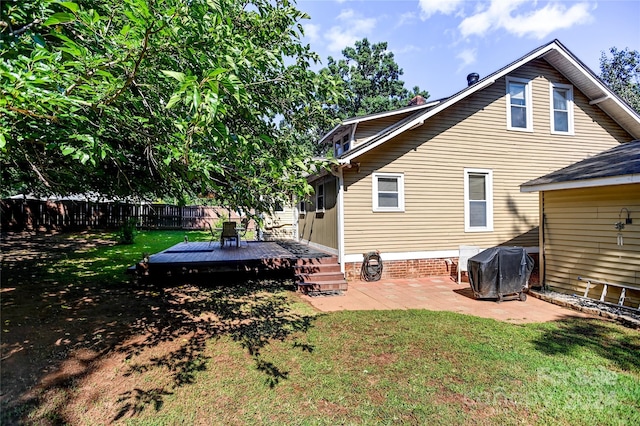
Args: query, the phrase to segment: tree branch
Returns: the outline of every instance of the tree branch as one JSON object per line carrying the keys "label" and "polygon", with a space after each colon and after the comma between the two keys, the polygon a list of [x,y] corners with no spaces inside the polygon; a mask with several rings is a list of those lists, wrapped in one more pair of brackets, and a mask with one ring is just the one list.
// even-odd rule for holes
{"label": "tree branch", "polygon": [[47,188],[51,188],[51,186],[47,179],[45,178],[39,170],[30,160],[26,154],[25,155],[25,159],[29,164],[31,168],[32,169]]}
{"label": "tree branch", "polygon": [[11,107],[13,106],[8,106],[7,109],[18,113],[27,116],[35,118],[43,119],[47,119],[56,122],[58,121],[57,117],[49,115],[43,115],[37,114],[31,111],[19,108]]}
{"label": "tree branch", "polygon": [[[38,24],[42,22],[40,18],[36,19],[32,22],[26,25],[21,28],[11,32],[7,35],[12,36],[17,36],[23,33],[28,30],[33,26]],[[0,21],[0,26],[9,27],[8,23],[4,21]]]}
{"label": "tree branch", "polygon": [[131,84],[137,74],[138,69],[143,59],[148,48],[148,44],[149,40],[154,24],[145,31],[145,35],[143,40],[142,49],[134,65],[133,69],[129,75],[124,85],[113,95],[105,101],[105,105],[109,105],[122,95],[124,92]]}

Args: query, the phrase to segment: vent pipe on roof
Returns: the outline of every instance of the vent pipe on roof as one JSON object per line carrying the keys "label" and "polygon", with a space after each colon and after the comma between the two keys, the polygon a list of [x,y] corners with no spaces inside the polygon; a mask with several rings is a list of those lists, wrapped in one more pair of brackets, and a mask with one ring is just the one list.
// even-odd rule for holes
{"label": "vent pipe on roof", "polygon": [[479,74],[477,73],[471,73],[467,75],[467,80],[468,86],[471,86],[478,82],[479,78]]}

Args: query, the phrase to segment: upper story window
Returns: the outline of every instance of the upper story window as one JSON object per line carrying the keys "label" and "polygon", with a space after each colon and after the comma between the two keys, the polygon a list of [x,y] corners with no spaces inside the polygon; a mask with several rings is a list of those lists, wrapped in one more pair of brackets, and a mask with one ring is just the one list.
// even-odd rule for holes
{"label": "upper story window", "polygon": [[324,212],[325,208],[325,192],[324,183],[319,183],[316,187],[316,204],[315,204],[317,213],[318,212]]}
{"label": "upper story window", "polygon": [[493,189],[492,170],[486,169],[464,169],[464,190],[465,204],[464,208],[465,218],[465,232],[484,232],[493,231]]}
{"label": "upper story window", "polygon": [[554,84],[552,83],[550,87],[551,109],[551,132],[559,134],[574,134],[573,119],[573,88],[571,85],[561,84]]}
{"label": "upper story window", "polygon": [[348,132],[339,135],[334,138],[334,153],[337,158],[339,156],[350,149],[350,137]]}
{"label": "upper story window", "polygon": [[372,177],[372,203],[374,212],[404,212],[404,175],[400,173],[374,173]]}
{"label": "upper story window", "polygon": [[306,202],[303,200],[299,202],[298,207],[298,211],[299,215],[306,215]]}
{"label": "upper story window", "polygon": [[507,77],[507,128],[511,130],[533,131],[532,108],[531,81],[523,79],[511,77]]}

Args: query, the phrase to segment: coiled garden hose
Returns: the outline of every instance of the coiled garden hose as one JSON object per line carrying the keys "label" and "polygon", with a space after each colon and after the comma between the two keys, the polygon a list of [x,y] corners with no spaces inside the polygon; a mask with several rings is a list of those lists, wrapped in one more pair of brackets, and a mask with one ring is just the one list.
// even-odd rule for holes
{"label": "coiled garden hose", "polygon": [[383,268],[383,264],[380,256],[378,251],[373,252],[364,253],[364,257],[361,272],[361,278],[365,281],[377,281],[381,279]]}

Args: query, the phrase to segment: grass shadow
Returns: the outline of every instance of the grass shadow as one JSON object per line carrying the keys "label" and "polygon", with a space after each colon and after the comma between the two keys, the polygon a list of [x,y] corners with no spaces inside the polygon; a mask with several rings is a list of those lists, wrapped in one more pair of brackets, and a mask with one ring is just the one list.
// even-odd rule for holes
{"label": "grass shadow", "polygon": [[[81,238],[77,235],[45,236],[31,234],[3,238],[2,277],[2,394],[0,398],[2,424],[13,424],[33,415],[58,419],[62,424],[69,423],[64,414],[64,406],[51,404],[51,393],[70,395],[81,380],[96,371],[109,355],[120,354],[127,361],[125,374],[133,375],[156,369],[166,372],[163,382],[147,390],[135,385],[116,396],[118,409],[112,421],[137,415],[147,409],[159,410],[163,405],[164,398],[177,388],[194,383],[199,372],[207,368],[206,346],[209,341],[226,336],[237,342],[254,360],[256,369],[264,373],[266,382],[272,387],[287,378],[286,366],[277,366],[262,360],[261,350],[272,341],[288,339],[293,333],[304,332],[312,325],[313,317],[295,311],[288,296],[293,283],[286,280],[200,277],[199,282],[177,281],[134,283],[127,281],[122,264],[112,260],[124,248],[114,246],[112,241]],[[156,355],[132,365],[136,356],[147,350]]]}
{"label": "grass shadow", "polygon": [[620,369],[631,371],[640,371],[640,333],[634,335],[624,334],[617,328],[599,319],[581,318],[569,318],[554,322],[552,327],[547,328],[540,337],[533,341],[537,350],[548,355],[555,355],[559,354],[568,355],[589,352],[597,354],[603,358],[608,359]]}

